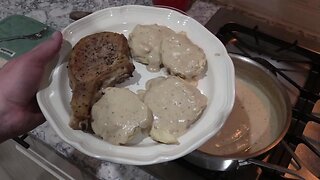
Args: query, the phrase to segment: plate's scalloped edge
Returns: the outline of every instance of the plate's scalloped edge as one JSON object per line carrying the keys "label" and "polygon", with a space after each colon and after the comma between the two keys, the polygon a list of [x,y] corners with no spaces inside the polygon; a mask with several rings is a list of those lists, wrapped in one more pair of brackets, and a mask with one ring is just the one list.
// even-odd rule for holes
{"label": "plate's scalloped edge", "polygon": [[[85,154],[99,159],[110,161],[117,163],[125,164],[138,165],[145,165],[159,163],[176,159],[185,155],[189,153],[194,150],[211,137],[218,131],[221,127],[215,129],[215,131],[207,134],[209,135],[194,143],[196,145],[190,146],[177,154],[167,153],[172,149],[168,148],[163,148],[162,151],[153,153],[146,159],[137,160],[137,158],[130,158],[132,159],[117,157],[109,156],[105,154],[99,155],[93,153],[87,150],[85,145],[80,139],[76,138],[70,139],[64,135],[57,125],[52,121],[54,121],[49,112],[46,110],[47,106],[43,102],[49,100],[43,95],[47,94],[42,90],[37,93],[37,99],[40,107],[45,117],[48,119],[49,123],[57,133],[60,138],[80,151]],[[231,82],[228,86],[227,99],[224,105],[226,107],[221,107],[221,120],[220,126],[222,126],[230,113],[232,109],[234,103],[235,93],[235,76],[234,67],[232,61],[222,43],[213,35],[219,45],[224,52],[221,56],[225,57],[227,62],[226,67],[226,71],[230,71],[226,77],[226,81]],[[100,10],[85,17],[77,21],[72,23],[68,26],[62,31],[63,34],[67,33],[68,29],[69,29],[76,24],[91,18],[93,18],[97,15],[103,15],[104,12],[112,10],[120,10],[131,8],[155,9],[155,7],[142,6],[134,5],[128,5],[126,6],[114,7]],[[198,22],[192,18],[170,9],[160,8],[163,11],[172,13],[177,16],[181,16],[189,19],[198,25],[211,34],[211,33]]]}

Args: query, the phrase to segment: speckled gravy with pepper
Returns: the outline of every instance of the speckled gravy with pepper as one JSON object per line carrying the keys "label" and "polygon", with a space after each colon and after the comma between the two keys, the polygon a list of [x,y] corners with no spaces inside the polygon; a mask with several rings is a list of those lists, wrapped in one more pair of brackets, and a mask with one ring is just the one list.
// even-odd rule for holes
{"label": "speckled gravy with pepper", "polygon": [[175,32],[167,27],[154,24],[151,25],[137,25],[134,29],[129,35],[128,43],[131,49],[131,52],[135,60],[142,63],[147,65],[148,71],[155,72],[159,71],[162,65],[166,68],[171,75],[179,76],[185,79],[196,79],[201,76],[205,69],[207,63],[206,56],[203,50],[195,44],[188,38],[186,33],[184,32],[175,33]]}
{"label": "speckled gravy with pepper", "polygon": [[150,134],[151,138],[157,141],[165,143],[178,143],[177,138],[185,133],[188,129],[200,116],[202,112],[205,108],[207,104],[207,100],[206,96],[202,94],[197,88],[189,84],[185,81],[178,77],[170,76],[166,78],[161,77],[153,79],[148,81],[146,87],[146,91],[143,98],[145,103],[151,110],[153,112],[154,120]]}
{"label": "speckled gravy with pepper", "polygon": [[144,132],[145,130],[147,135],[149,131],[152,124],[152,114],[148,107],[141,101],[137,95],[126,88],[121,88],[107,87],[103,92],[105,93],[99,101],[93,105],[92,110],[92,116],[93,120],[92,124],[92,128],[96,135],[101,136],[104,140],[114,144],[123,144],[132,143],[132,141],[136,141],[143,137]]}
{"label": "speckled gravy with pepper", "polygon": [[188,38],[186,33],[182,32],[178,33],[170,34],[162,40],[161,47],[161,52],[162,62],[164,66],[170,73],[170,74],[179,76],[183,78],[188,79],[198,78],[205,69],[206,63],[207,62],[205,53],[201,48],[196,45]]}
{"label": "speckled gravy with pepper", "polygon": [[160,70],[160,65],[162,64],[161,59],[160,50],[160,46],[163,38],[170,35],[175,33],[174,31],[164,26],[162,26],[155,24],[151,24],[153,25],[137,25],[134,29],[129,35],[128,42],[131,49],[131,52],[136,61],[140,62],[144,64],[147,64],[147,69],[152,72],[156,72]]}

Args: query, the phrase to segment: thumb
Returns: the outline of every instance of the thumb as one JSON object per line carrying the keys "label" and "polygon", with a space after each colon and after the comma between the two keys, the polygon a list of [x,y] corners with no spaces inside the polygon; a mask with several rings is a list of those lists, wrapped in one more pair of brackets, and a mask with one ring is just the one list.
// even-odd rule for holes
{"label": "thumb", "polygon": [[48,40],[43,43],[42,43],[27,53],[23,55],[23,58],[21,57],[18,58],[18,61],[22,59],[23,59],[24,62],[32,66],[32,65],[39,66],[43,66],[45,65],[54,57],[61,47],[62,41],[62,34],[58,31],[56,31]]}
{"label": "thumb", "polygon": [[62,41],[62,36],[60,32],[55,32],[48,40],[42,43],[32,50],[9,62],[1,69],[0,74],[0,84],[3,85],[1,91],[5,96],[15,100],[15,102],[22,102],[27,103],[33,97],[37,90],[43,74],[44,68],[49,61],[57,54],[61,47]]}

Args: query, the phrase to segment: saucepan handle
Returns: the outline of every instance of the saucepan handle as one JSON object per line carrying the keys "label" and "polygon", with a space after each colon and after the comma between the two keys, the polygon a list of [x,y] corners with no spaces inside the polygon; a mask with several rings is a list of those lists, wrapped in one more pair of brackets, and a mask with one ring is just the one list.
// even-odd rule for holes
{"label": "saucepan handle", "polygon": [[[248,159],[241,162],[239,162],[239,165],[255,164],[255,165],[273,170],[283,173],[287,173],[297,178],[302,179],[306,179],[302,177],[301,171],[304,169],[306,170],[305,167],[301,166],[304,164],[302,162],[293,151],[289,146],[283,139],[280,143],[291,155],[299,167],[299,169],[298,170],[294,170],[288,169],[284,167],[277,165],[254,159]],[[309,177],[316,177],[309,171],[305,171],[305,173],[307,173]]]}
{"label": "saucepan handle", "polygon": [[283,173],[287,173],[291,175],[300,179],[305,179],[297,173],[299,172],[297,171],[285,168],[281,166],[273,164],[267,163],[266,162],[254,159],[249,159],[247,160],[246,160],[248,164],[254,164],[258,166],[266,168],[277,171]]}

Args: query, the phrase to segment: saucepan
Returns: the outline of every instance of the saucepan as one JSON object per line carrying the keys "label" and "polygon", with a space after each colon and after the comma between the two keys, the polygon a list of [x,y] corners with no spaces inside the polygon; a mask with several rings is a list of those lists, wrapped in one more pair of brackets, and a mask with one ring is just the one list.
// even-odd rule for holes
{"label": "saucepan", "polygon": [[[274,74],[264,67],[251,59],[235,54],[230,54],[234,64],[236,75],[236,101],[232,112],[226,123],[217,135],[212,138],[201,147],[183,158],[191,163],[206,169],[218,171],[226,171],[234,169],[244,165],[253,164],[285,173],[291,174],[297,177],[302,178],[298,174],[293,171],[286,169],[276,165],[271,165],[266,163],[258,158],[280,143],[288,130],[291,122],[291,104],[287,93],[285,89]],[[263,102],[266,109],[259,114],[258,105],[251,105],[254,111],[258,112],[258,114],[249,114],[245,116],[235,111],[237,103],[248,103],[246,97],[238,97],[237,91],[245,91],[237,88],[239,88],[238,79],[245,82],[242,86],[246,84],[251,86],[253,91],[257,98],[261,98],[261,102]],[[255,125],[245,124],[245,118],[251,118],[251,123],[254,121],[263,121],[262,116],[267,116],[268,122],[255,122]],[[239,137],[245,133],[241,131],[246,131],[247,139],[243,139],[242,142],[236,142]],[[229,122],[231,117],[233,115],[233,122]],[[222,132],[225,136],[218,137]],[[250,105],[241,108],[250,108]],[[220,147],[220,152],[216,151]],[[249,113],[250,109],[246,109]],[[220,146],[224,144],[225,142],[225,146]],[[228,132],[229,130],[234,132]]]}

